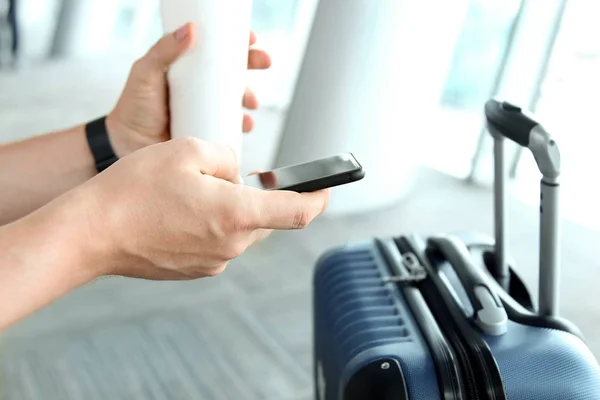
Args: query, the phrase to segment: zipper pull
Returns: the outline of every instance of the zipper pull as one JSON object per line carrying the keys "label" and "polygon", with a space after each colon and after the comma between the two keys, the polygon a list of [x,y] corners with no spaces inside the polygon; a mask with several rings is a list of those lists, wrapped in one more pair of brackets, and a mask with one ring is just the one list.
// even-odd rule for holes
{"label": "zipper pull", "polygon": [[407,273],[407,276],[390,276],[384,279],[384,282],[389,283],[410,283],[419,282],[427,278],[427,273],[423,266],[419,262],[416,256],[411,252],[402,254],[402,264],[405,269]]}

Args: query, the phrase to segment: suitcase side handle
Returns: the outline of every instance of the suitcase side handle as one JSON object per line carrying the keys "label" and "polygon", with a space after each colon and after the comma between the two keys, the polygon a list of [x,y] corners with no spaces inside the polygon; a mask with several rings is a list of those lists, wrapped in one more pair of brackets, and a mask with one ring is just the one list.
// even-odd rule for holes
{"label": "suitcase side handle", "polygon": [[473,265],[470,252],[463,242],[452,236],[429,237],[425,254],[432,261],[446,260],[450,263],[462,284],[474,310],[474,320],[478,327],[486,334],[497,336],[505,334],[507,329],[508,316],[500,298],[486,279],[482,270]]}
{"label": "suitcase side handle", "polygon": [[538,306],[540,315],[558,316],[559,297],[560,249],[561,232],[559,207],[561,160],[559,148],[554,139],[532,115],[510,103],[492,99],[485,104],[485,113],[488,129],[494,138],[495,172],[495,220],[496,242],[496,270],[491,272],[507,289],[509,284],[506,280],[509,276],[506,254],[507,256],[506,179],[506,171],[504,163],[504,138],[508,138],[531,151],[542,176],[540,184],[540,220],[539,279],[539,295]]}

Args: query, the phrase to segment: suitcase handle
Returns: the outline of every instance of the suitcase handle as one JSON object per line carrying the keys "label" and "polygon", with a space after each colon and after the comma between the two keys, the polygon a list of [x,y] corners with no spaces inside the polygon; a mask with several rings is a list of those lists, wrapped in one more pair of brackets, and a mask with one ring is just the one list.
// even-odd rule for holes
{"label": "suitcase handle", "polygon": [[498,336],[506,333],[508,318],[505,308],[499,296],[491,287],[480,269],[473,265],[470,252],[463,242],[452,236],[429,237],[425,252],[428,258],[436,264],[440,259],[448,261],[452,266],[462,284],[474,310],[474,320],[483,332],[490,335]]}
{"label": "suitcase handle", "polygon": [[531,130],[538,124],[531,118],[523,113],[522,108],[505,101],[501,102],[496,100],[490,100],[485,105],[485,113],[488,121],[488,125],[494,128],[495,132],[508,138],[522,146],[527,147],[529,146]]}
{"label": "suitcase handle", "polygon": [[494,138],[495,174],[495,220],[496,242],[496,264],[492,273],[505,289],[509,288],[509,270],[507,260],[507,224],[506,211],[507,203],[505,187],[506,183],[506,172],[504,156],[504,138],[508,138],[531,151],[541,174],[540,193],[541,202],[540,209],[539,290],[538,306],[540,315],[558,316],[560,257],[560,223],[559,204],[560,184],[559,180],[561,163],[560,152],[555,140],[531,114],[508,102],[492,99],[485,104],[485,113],[488,129]]}
{"label": "suitcase handle", "polygon": [[560,172],[560,153],[557,145],[551,136],[533,116],[519,107],[510,103],[493,99],[488,101],[485,106],[485,113],[489,130],[493,135],[507,138],[524,147],[528,148],[532,153],[545,182],[552,184],[559,178]]}

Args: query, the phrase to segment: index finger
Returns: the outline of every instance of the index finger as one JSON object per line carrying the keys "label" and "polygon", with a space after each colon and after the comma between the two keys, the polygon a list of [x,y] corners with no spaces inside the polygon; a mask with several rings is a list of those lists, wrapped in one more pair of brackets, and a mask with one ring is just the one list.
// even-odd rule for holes
{"label": "index finger", "polygon": [[265,191],[256,189],[252,189],[252,194],[249,198],[252,204],[257,229],[294,230],[306,228],[313,220],[324,212],[327,206],[329,199],[329,190],[320,191],[309,193],[299,193],[288,191]]}

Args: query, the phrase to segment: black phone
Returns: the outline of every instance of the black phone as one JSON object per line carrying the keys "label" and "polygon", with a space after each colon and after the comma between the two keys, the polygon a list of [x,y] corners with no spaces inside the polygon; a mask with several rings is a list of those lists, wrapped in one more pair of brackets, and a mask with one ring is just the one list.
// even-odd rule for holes
{"label": "black phone", "polygon": [[312,192],[358,181],[364,178],[365,172],[363,168],[352,153],[346,153],[322,159],[280,168],[258,174],[248,176],[243,179],[245,185],[261,189],[270,190],[286,190],[298,192]]}

